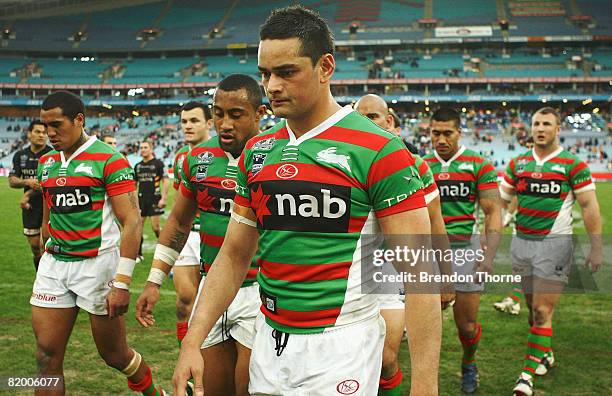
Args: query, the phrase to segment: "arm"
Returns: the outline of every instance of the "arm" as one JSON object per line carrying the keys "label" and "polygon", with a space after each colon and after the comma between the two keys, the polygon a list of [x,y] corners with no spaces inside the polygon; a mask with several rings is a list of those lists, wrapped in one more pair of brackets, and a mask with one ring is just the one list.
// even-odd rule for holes
{"label": "arm", "polygon": [[18,177],[14,175],[10,175],[8,179],[10,188],[26,188],[26,187],[31,189],[40,190],[40,185],[36,179],[26,179]]}
{"label": "arm", "polygon": [[[427,207],[431,226],[432,242],[432,246],[434,250],[445,252],[450,250],[450,244],[446,230],[441,210],[441,203],[439,195],[427,205]],[[446,309],[455,298],[454,285],[451,283],[446,283],[441,285],[441,297],[442,309]],[[452,274],[452,263],[446,260],[438,262],[440,272],[441,274],[450,275]],[[440,258],[447,257],[443,253]]]}
{"label": "arm", "polygon": [[31,207],[30,203],[29,205],[29,200],[34,190],[30,189],[25,192],[20,201],[20,207],[23,209],[30,209]]}
{"label": "arm", "polygon": [[41,242],[43,247],[44,248],[40,250],[43,251],[50,236],[48,229],[49,217],[49,208],[46,201],[46,197],[47,196],[43,195],[43,216],[41,226]]}
{"label": "arm", "polygon": [[[135,191],[131,191],[108,197],[116,217],[122,227],[120,247],[120,260],[113,287],[107,298],[107,302],[108,314],[111,318],[122,315],[127,312],[130,298],[128,287],[131,281],[131,272],[137,255],[142,233],[142,227],[141,223],[137,196]],[[121,272],[121,267],[125,261],[131,268],[128,275]],[[118,283],[126,284],[122,287],[118,287]]]}
{"label": "arm", "polygon": [[590,267],[593,273],[599,270],[603,263],[602,246],[602,228],[600,210],[595,191],[595,189],[576,194],[576,198],[582,210],[585,227],[589,235],[591,246],[590,252],[587,257],[585,265]]}
{"label": "arm", "polygon": [[[193,220],[197,210],[197,204],[195,200],[188,198],[179,192],[172,210],[162,230],[157,243],[178,252],[182,250],[188,238]],[[152,261],[150,276],[143,291],[139,297],[136,304],[136,317],[138,322],[144,327],[148,327],[154,324],[155,320],[153,314],[153,310],[160,297],[160,288],[164,277],[169,274],[173,263],[167,263],[161,259],[156,255]],[[162,278],[153,282],[156,273]]]}
{"label": "arm", "polygon": [[[438,381],[439,359],[441,340],[441,321],[440,296],[431,290],[415,290],[415,284],[407,282],[405,286],[406,294],[406,310],[405,314],[411,360],[411,395],[438,395]],[[412,249],[420,249],[429,245],[429,235],[431,231],[428,214],[425,207],[383,217],[378,219],[381,229],[385,235],[389,248],[393,249],[397,246],[407,246]],[[424,272],[433,273],[432,263],[418,263],[415,267],[401,269],[413,273]]]}
{"label": "arm", "polygon": [[484,213],[485,217],[485,231],[486,245],[483,246],[484,250],[484,260],[476,264],[475,272],[485,272],[492,273],[493,262],[501,237],[502,224],[501,207],[501,201],[499,191],[497,187],[478,191],[478,202]]}
{"label": "arm", "polygon": [[163,208],[166,206],[167,199],[169,188],[171,183],[168,178],[169,177],[165,176],[160,179],[161,186],[161,198],[158,204],[158,207]]}
{"label": "arm", "polygon": [[[194,310],[191,322],[186,336],[183,340],[178,361],[173,375],[174,395],[184,395],[186,383],[190,378],[194,378],[196,393],[202,390],[202,383],[203,363],[200,349],[202,343],[217,320],[232,302],[247,274],[252,258],[257,250],[259,233],[255,227],[241,222],[239,223],[232,218],[229,223],[223,244],[210,270],[207,275],[205,284]],[[251,209],[235,204],[234,213],[254,222],[255,217]]]}

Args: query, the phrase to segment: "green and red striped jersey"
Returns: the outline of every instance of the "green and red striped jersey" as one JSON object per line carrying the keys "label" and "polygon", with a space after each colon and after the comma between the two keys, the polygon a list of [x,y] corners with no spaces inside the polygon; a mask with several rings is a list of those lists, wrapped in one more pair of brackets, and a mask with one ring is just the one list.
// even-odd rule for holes
{"label": "green and red striped jersey", "polygon": [[496,171],[490,162],[465,146],[461,146],[455,155],[446,161],[439,156],[436,151],[424,157],[431,169],[441,197],[441,208],[446,228],[448,234],[458,236],[451,240],[455,244],[464,239],[459,236],[467,237],[478,232],[478,224],[477,220],[478,212],[477,198],[479,192],[484,190],[498,188]]}
{"label": "green and red striped jersey", "polygon": [[253,209],[259,231],[259,257],[260,271],[257,277],[262,297],[262,311],[271,327],[289,333],[319,333],[332,328],[357,322],[379,314],[375,294],[362,294],[361,264],[371,266],[373,251],[381,247],[382,239],[377,218],[425,207],[424,194],[414,159],[401,140],[349,107],[344,107],[319,125],[297,138],[284,120],[248,142],[240,158],[235,203]]}
{"label": "green and red striped jersey", "polygon": [[518,199],[518,208],[516,216],[516,230],[518,235],[543,236],[550,234],[572,234],[572,207],[575,200],[575,194],[595,189],[588,166],[575,155],[560,147],[545,158],[540,159],[535,152],[531,150],[511,160],[507,168],[502,185],[515,191]]}
{"label": "green and red striped jersey", "polygon": [[423,184],[423,188],[425,196],[425,200],[427,204],[428,204],[439,195],[439,191],[435,182],[433,174],[430,168],[425,160],[419,156],[413,153],[415,160],[415,165],[418,171],[419,176]]}
{"label": "green and red striped jersey", "polygon": [[133,170],[126,159],[114,149],[91,136],[88,141],[76,150],[70,158],[66,159],[63,152],[53,150],[41,157],[38,168],[38,179],[42,187],[44,200],[49,210],[49,222],[48,226],[50,237],[46,245],[46,251],[62,261],[78,261],[96,256],[110,249],[116,249],[120,238],[120,231],[115,219],[109,197],[135,191],[136,187]]}
{"label": "green and red striped jersey", "polygon": [[173,164],[173,189],[178,190],[181,184],[183,169],[183,164],[190,150],[190,146],[187,144],[179,149],[176,153],[175,158]]}
{"label": "green and red striped jersey", "polygon": [[[185,162],[188,154],[190,150],[190,146],[187,144],[179,149],[176,154],[173,164],[173,188],[178,191],[180,187],[182,179],[183,171],[183,165]],[[192,231],[199,232],[200,222],[200,215],[199,210],[192,224]]]}
{"label": "green and red striped jersey", "polygon": [[[186,157],[183,167],[182,183],[180,189],[181,193],[189,199],[197,200],[200,213],[200,252],[202,273],[206,274],[216,258],[224,239],[233,206],[233,200],[235,195],[237,168],[238,159],[226,152],[220,147],[218,137],[214,137],[206,142],[201,143],[193,148]],[[255,282],[258,269],[254,261],[242,286],[249,286]]]}

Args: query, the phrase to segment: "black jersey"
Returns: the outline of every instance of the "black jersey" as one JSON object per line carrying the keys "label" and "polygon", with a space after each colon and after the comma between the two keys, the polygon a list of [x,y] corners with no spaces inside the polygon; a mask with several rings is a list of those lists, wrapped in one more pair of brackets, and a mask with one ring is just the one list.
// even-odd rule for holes
{"label": "black jersey", "polygon": [[162,178],[165,176],[164,165],[162,161],[156,158],[146,162],[144,161],[137,163],[134,169],[135,171],[136,180],[138,183],[138,188],[139,196],[161,196],[161,189],[160,187]]}
{"label": "black jersey", "polygon": [[[23,179],[37,179],[37,173],[39,158],[53,149],[46,145],[42,150],[36,153],[32,152],[31,146],[28,146],[14,154],[12,166],[9,176],[14,176]],[[36,196],[41,197],[41,192],[37,191],[31,194],[31,198]],[[30,190],[30,187],[25,187],[23,192]]]}

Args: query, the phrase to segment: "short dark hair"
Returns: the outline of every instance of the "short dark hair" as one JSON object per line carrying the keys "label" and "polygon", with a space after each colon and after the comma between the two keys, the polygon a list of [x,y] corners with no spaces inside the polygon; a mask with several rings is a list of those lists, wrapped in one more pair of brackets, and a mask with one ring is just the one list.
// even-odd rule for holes
{"label": "short dark hair", "polygon": [[451,108],[445,108],[443,107],[434,112],[430,119],[430,122],[435,121],[440,122],[444,122],[453,121],[458,129],[461,125],[460,114],[455,110]]}
{"label": "short dark hair", "polygon": [[254,110],[257,110],[262,104],[262,92],[259,84],[256,80],[249,76],[244,74],[232,74],[223,79],[216,88],[225,91],[237,91],[243,89],[245,90],[249,101]]}
{"label": "short dark hair", "polygon": [[211,114],[208,105],[198,101],[190,101],[182,106],[181,108],[181,112],[183,111],[187,111],[192,110],[196,108],[201,108],[204,114],[205,120],[207,120],[211,119]]}
{"label": "short dark hair", "polygon": [[550,114],[554,115],[557,123],[557,125],[561,125],[561,118],[559,113],[555,108],[551,107],[544,107],[539,109],[535,112],[534,113],[532,117],[536,115],[536,114],[540,114],[545,115]]}
{"label": "short dark hair", "polygon": [[39,119],[35,119],[31,121],[28,127],[28,132],[31,132],[33,129],[35,125],[41,125],[45,127],[46,130],[46,125]]}
{"label": "short dark hair", "polygon": [[396,128],[401,126],[401,121],[397,113],[391,108],[389,108],[388,113],[392,116],[394,123],[393,127]]}
{"label": "short dark hair", "polygon": [[418,154],[419,152],[418,148],[416,146],[411,143],[404,140],[404,143],[407,149],[413,154]]}
{"label": "short dark hair", "polygon": [[115,135],[113,133],[109,132],[104,132],[100,137],[101,140],[103,140],[108,137],[111,138],[115,138]]}
{"label": "short dark hair", "polygon": [[140,144],[145,143],[149,145],[152,150],[155,146],[153,140],[149,138],[146,138],[140,142]]}
{"label": "short dark hair", "polygon": [[62,114],[71,120],[74,120],[79,113],[85,115],[85,106],[82,100],[78,96],[71,92],[64,90],[54,92],[46,97],[41,106],[43,110],[49,110],[57,107],[58,108],[62,109]]}
{"label": "short dark hair", "polygon": [[311,59],[313,66],[317,63],[321,56],[327,53],[334,54],[334,39],[329,27],[323,18],[315,11],[303,7],[298,5],[274,9],[265,22],[260,28],[260,40],[266,40],[298,38],[301,43],[300,55],[306,56]]}

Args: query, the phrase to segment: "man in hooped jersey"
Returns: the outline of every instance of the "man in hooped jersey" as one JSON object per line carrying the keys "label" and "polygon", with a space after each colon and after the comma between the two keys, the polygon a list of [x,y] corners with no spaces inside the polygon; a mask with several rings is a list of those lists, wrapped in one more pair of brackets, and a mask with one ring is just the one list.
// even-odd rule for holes
{"label": "man in hooped jersey", "polygon": [[[453,309],[455,322],[463,351],[461,367],[462,371],[462,392],[472,393],[477,390],[479,382],[476,360],[476,353],[483,328],[477,320],[481,292],[485,287],[481,277],[476,276],[477,272],[491,272],[502,228],[501,207],[495,169],[489,161],[459,143],[461,135],[460,118],[459,113],[449,108],[440,108],[430,117],[430,132],[434,152],[424,157],[431,169],[440,192],[442,213],[448,235],[457,257],[463,258],[453,260],[453,272],[462,275],[475,277],[471,280],[455,283],[456,300]],[[485,214],[484,226],[486,241],[482,246],[485,250],[478,255],[481,244],[475,236],[478,232],[478,212],[480,206]]]}
{"label": "man in hooped jersey", "polygon": [[[200,272],[200,240],[199,229],[200,225],[199,216],[195,216],[187,241],[174,265],[173,272],[173,282],[176,292],[176,315],[177,319],[176,332],[179,347],[187,331],[188,322],[196,296],[201,277]],[[181,176],[183,169],[183,164],[190,150],[197,145],[210,139],[209,131],[212,126],[212,122],[208,106],[201,102],[193,101],[185,104],[181,109],[180,116],[181,128],[184,134],[186,145],[180,148],[176,153],[173,165],[173,188],[178,191],[181,184]]]}
{"label": "man in hooped jersey", "polygon": [[37,171],[39,158],[52,149],[47,144],[47,133],[45,125],[39,120],[33,120],[28,127],[27,137],[30,145],[21,150],[17,151],[13,157],[13,164],[8,179],[11,188],[24,188],[24,194],[21,200],[23,232],[27,239],[33,255],[34,268],[37,270],[42,253],[40,242],[40,228],[42,223],[43,207],[42,197],[40,185],[37,179]]}
{"label": "man in hooped jersey", "polygon": [[[217,136],[192,148],[184,161],[182,168],[182,183],[173,208],[160,237],[147,284],[137,303],[136,315],[139,322],[146,327],[153,324],[153,309],[159,298],[159,286],[174,264],[172,250],[178,251],[184,243],[187,226],[193,221],[195,212],[199,209],[201,218],[200,231],[201,238],[200,253],[203,273],[209,271],[222,243],[229,221],[235,193],[238,159],[247,141],[259,133],[259,122],[265,112],[260,85],[251,76],[234,74],[225,78],[218,84],[213,97],[213,119]],[[254,266],[244,281],[236,297],[201,346],[202,357],[206,363],[203,375],[204,391],[207,396],[248,395],[248,366],[253,340],[254,324],[260,305],[259,292],[255,278],[257,270]],[[200,284],[200,292],[204,283],[204,278]],[[204,299],[198,304],[208,304]]]}
{"label": "man in hooped jersey", "polygon": [[[85,133],[85,108],[79,97],[67,91],[58,91],[48,96],[42,103],[41,119],[46,127],[53,150],[41,157],[38,168],[38,178],[42,187],[44,204],[42,234],[46,249],[41,259],[30,302],[32,306],[32,324],[37,343],[36,357],[39,376],[63,375],[63,363],[66,346],[80,308],[89,313],[93,338],[99,353],[107,365],[121,371],[127,378],[129,388],[147,395],[164,395],[163,390],[154,385],[150,369],[140,354],[127,345],[124,317],[130,301],[129,289],[140,237],[142,232],[133,171],[126,159],[111,147]],[[37,389],[36,395],[65,394],[63,383],[60,389]]]}
{"label": "man in hooped jersey", "polygon": [[552,347],[552,318],[554,309],[567,282],[573,258],[572,227],[572,208],[575,201],[581,206],[585,227],[591,240],[591,248],[585,263],[595,273],[603,264],[600,211],[589,169],[584,161],[560,147],[558,139],[561,126],[560,116],[554,108],[544,107],[534,113],[531,124],[534,148],[512,159],[507,167],[501,190],[503,200],[509,203],[515,195],[519,199],[516,217],[516,236],[512,239],[511,254],[514,273],[521,275],[522,286],[529,311],[530,332],[527,339],[528,345],[523,368],[513,390],[514,395],[529,396],[533,394],[533,380],[535,375],[545,375],[555,363]]}
{"label": "man in hooped jersey", "polygon": [[[379,298],[381,314],[385,321],[387,333],[385,337],[381,375],[378,396],[395,396],[401,394],[401,386],[403,374],[400,368],[398,359],[401,341],[405,326],[404,306],[403,295],[397,294],[381,294]],[[424,187],[425,196],[431,227],[431,231],[434,236],[432,247],[443,251],[449,247],[444,223],[441,212],[439,193],[433,175],[426,162],[421,158],[413,153],[415,157],[415,164]],[[355,105],[355,109],[382,128],[398,135],[394,118],[390,112],[387,103],[379,95],[369,94],[360,98]],[[442,309],[446,308],[454,299],[454,288],[447,293],[442,295]],[[446,269],[440,272],[450,274],[450,264]],[[449,283],[450,288],[454,287]]]}
{"label": "man in hooped jersey", "polygon": [[[408,235],[409,247],[421,246],[430,229],[421,181],[414,174],[414,159],[398,138],[380,128],[349,107],[340,107],[331,95],[330,83],[335,67],[333,39],[326,23],[317,13],[297,5],[273,11],[260,30],[258,66],[268,98],[275,114],[285,120],[248,142],[239,160],[235,201],[224,242],[208,274],[199,300],[207,302],[195,307],[188,333],[183,342],[173,379],[176,395],[183,395],[186,382],[192,376],[198,381],[204,368],[200,347],[218,319],[228,307],[248,274],[256,250],[260,269],[257,275],[262,303],[257,319],[249,370],[249,393],[272,395],[302,394],[317,395],[349,394],[371,396],[378,391],[385,331],[375,295],[361,293],[361,261],[367,262],[381,245],[383,236]],[[412,374],[411,382],[413,395],[437,395],[441,324],[439,294],[412,293],[414,285],[407,285],[407,312]],[[417,269],[431,271],[431,264],[418,263]]]}

